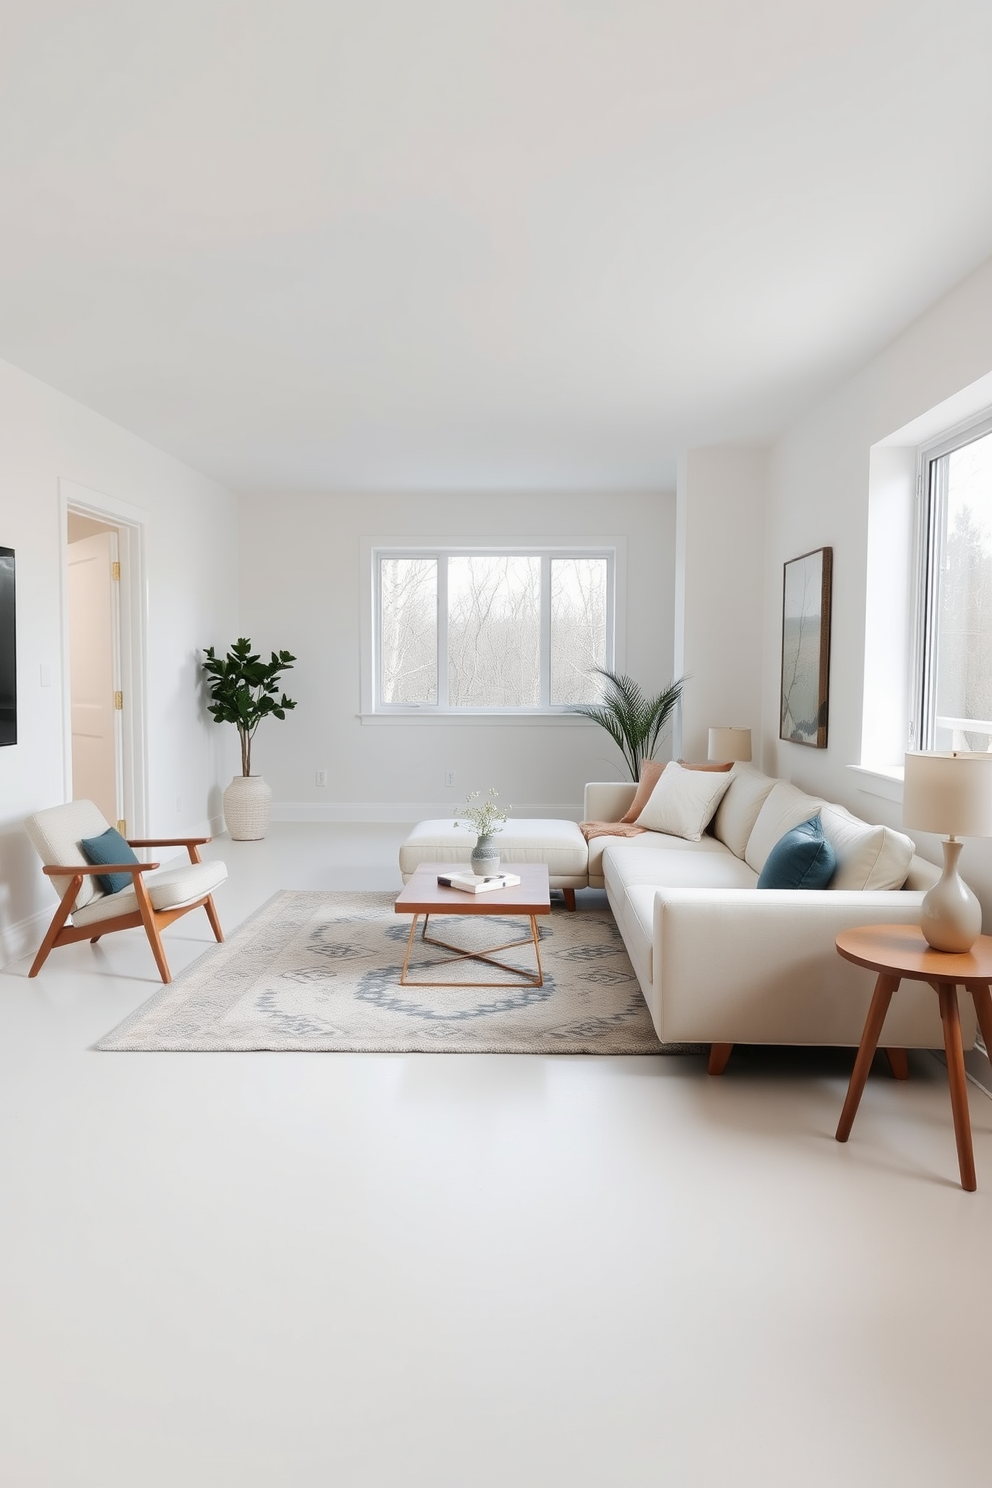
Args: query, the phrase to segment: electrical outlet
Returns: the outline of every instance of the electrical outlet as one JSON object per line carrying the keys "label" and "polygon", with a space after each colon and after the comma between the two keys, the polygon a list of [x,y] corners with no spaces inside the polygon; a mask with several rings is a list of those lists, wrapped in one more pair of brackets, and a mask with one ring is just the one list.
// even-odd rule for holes
{"label": "electrical outlet", "polygon": [[315,774],[315,783],[317,787],[326,787],[327,783],[327,770],[317,770]]}
{"label": "electrical outlet", "polygon": [[453,788],[455,784],[455,773],[454,769],[449,769],[445,771],[445,788]]}

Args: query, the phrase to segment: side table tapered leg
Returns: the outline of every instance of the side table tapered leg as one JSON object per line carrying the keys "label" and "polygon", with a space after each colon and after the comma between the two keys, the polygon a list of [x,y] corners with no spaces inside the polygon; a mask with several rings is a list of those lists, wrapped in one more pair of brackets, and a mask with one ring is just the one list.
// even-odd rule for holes
{"label": "side table tapered leg", "polygon": [[901,977],[881,974],[877,980],[845,1101],[836,1133],[836,1141],[847,1142],[858,1109],[892,996],[900,984]]}
{"label": "side table tapered leg", "polygon": [[962,1186],[967,1192],[975,1191],[977,1184],[973,1150],[957,992],[955,984],[940,982],[937,986],[944,1038],[952,1112]]}

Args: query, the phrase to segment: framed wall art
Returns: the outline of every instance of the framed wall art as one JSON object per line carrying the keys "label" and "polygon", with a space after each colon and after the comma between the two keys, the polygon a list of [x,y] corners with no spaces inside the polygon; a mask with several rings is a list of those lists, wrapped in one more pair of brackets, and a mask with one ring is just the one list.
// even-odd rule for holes
{"label": "framed wall art", "polygon": [[832,548],[823,547],[785,563],[783,585],[782,662],[780,713],[780,738],[817,748],[827,747]]}
{"label": "framed wall art", "polygon": [[14,549],[0,546],[0,746],[16,744],[17,739],[15,562]]}

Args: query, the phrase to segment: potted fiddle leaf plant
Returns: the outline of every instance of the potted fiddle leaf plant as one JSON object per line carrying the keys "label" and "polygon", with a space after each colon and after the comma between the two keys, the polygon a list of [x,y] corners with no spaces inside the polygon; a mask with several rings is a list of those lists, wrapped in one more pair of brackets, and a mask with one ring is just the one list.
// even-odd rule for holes
{"label": "potted fiddle leaf plant", "polygon": [[218,656],[212,646],[205,649],[202,665],[210,698],[208,709],[215,722],[233,724],[238,730],[241,752],[242,773],[232,779],[223,796],[225,820],[232,840],[258,840],[264,837],[268,826],[272,791],[261,775],[252,774],[252,744],[256,730],[265,718],[285,719],[287,711],[295,709],[297,703],[279,690],[281,672],[290,669],[297,658],[287,651],[272,652],[270,662],[263,662],[259,653],[253,652],[250,638],[239,638],[223,658]]}

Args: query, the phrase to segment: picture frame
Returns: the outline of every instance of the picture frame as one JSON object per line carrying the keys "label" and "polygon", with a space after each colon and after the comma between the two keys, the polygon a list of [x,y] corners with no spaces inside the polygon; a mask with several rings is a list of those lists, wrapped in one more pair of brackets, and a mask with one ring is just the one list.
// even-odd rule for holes
{"label": "picture frame", "polygon": [[16,615],[15,570],[15,551],[11,548],[0,545],[0,746],[17,745]]}
{"label": "picture frame", "polygon": [[780,739],[821,749],[827,748],[832,568],[832,547],[821,547],[785,563],[783,574],[782,661],[780,703]]}

